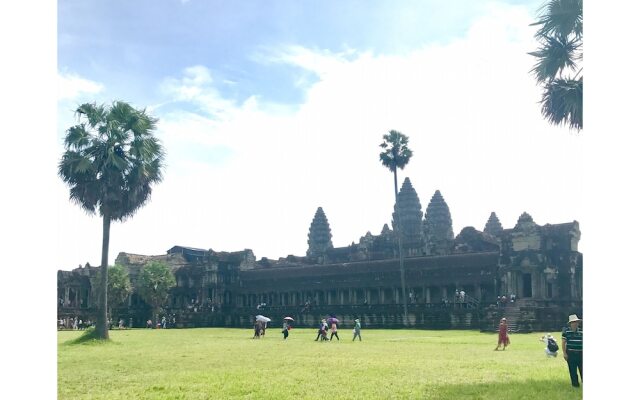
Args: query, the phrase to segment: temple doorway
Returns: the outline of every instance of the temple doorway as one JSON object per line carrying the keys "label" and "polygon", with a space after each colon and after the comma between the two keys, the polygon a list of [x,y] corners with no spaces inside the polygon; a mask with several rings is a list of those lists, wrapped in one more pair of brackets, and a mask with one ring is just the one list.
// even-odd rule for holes
{"label": "temple doorway", "polygon": [[532,297],[532,278],[530,273],[523,273],[522,278],[523,282],[522,291],[523,289],[522,297],[524,298],[528,298]]}

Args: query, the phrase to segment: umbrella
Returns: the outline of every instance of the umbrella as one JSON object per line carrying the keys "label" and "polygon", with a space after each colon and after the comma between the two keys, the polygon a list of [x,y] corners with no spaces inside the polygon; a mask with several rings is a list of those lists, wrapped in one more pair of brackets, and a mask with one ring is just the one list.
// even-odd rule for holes
{"label": "umbrella", "polygon": [[256,318],[256,320],[263,322],[270,322],[271,320],[271,319],[262,315],[257,315]]}
{"label": "umbrella", "polygon": [[340,322],[336,317],[329,317],[331,318],[327,318],[327,322],[329,323],[333,323],[335,322],[336,324]]}
{"label": "umbrella", "polygon": [[288,320],[293,321],[295,320],[291,317],[285,317],[284,320]]}

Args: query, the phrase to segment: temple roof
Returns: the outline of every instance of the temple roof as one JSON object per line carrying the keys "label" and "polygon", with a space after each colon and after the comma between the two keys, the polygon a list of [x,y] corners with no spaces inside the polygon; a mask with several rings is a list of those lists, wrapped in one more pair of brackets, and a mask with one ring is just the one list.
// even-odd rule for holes
{"label": "temple roof", "polygon": [[[345,263],[337,263],[321,265],[303,265],[292,267],[282,267],[274,266],[270,268],[240,271],[240,276],[243,283],[243,290],[250,290],[270,284],[277,284],[278,280],[295,279],[320,280],[324,277],[331,276],[344,277],[351,275],[371,276],[378,273],[391,273],[394,277],[399,274],[398,259],[388,259],[384,260],[373,260]],[[411,257],[405,259],[405,266],[407,274],[441,270],[444,276],[455,268],[459,272],[463,269],[477,270],[481,269],[486,270],[483,275],[489,274],[489,271],[494,271],[499,257],[498,251],[474,253],[456,254],[443,256]],[[349,284],[349,280],[339,279],[337,280],[345,284]]]}

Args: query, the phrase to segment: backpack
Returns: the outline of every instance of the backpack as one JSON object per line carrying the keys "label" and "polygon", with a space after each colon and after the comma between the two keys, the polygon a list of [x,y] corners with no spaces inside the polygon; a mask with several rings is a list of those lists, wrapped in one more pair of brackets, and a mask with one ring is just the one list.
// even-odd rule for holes
{"label": "backpack", "polygon": [[559,348],[557,343],[556,342],[553,338],[548,338],[548,345],[547,347],[550,352],[557,352]]}

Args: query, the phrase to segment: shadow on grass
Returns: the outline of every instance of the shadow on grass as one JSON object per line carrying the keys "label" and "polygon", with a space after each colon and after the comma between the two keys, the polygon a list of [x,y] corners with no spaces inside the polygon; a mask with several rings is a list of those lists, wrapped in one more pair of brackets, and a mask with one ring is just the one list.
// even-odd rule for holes
{"label": "shadow on grass", "polygon": [[109,339],[103,339],[99,338],[96,331],[94,327],[90,327],[85,330],[82,335],[77,338],[69,340],[63,343],[65,345],[91,345],[114,344],[119,344]]}
{"label": "shadow on grass", "polygon": [[572,388],[568,374],[553,380],[541,380],[513,381],[501,383],[468,383],[436,385],[425,388],[424,393],[424,398],[429,399],[481,399],[494,400],[539,399],[552,400],[556,399],[561,400],[582,399],[583,395],[583,388]]}

